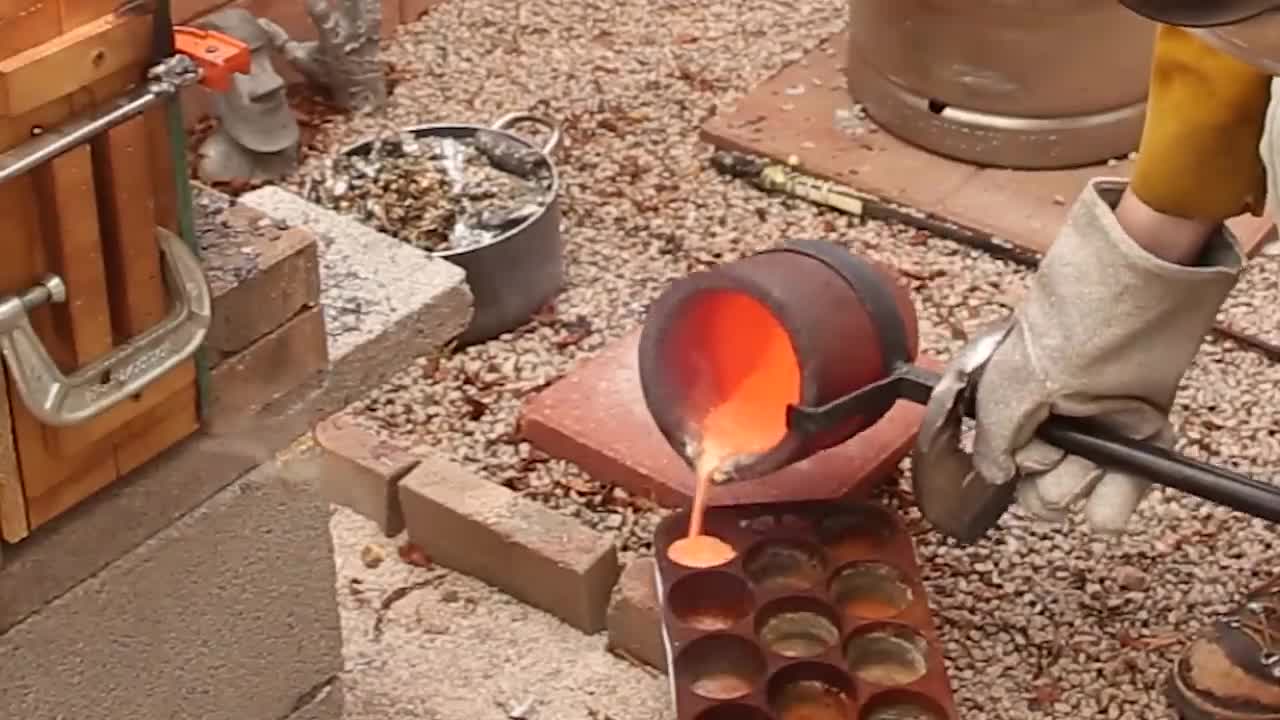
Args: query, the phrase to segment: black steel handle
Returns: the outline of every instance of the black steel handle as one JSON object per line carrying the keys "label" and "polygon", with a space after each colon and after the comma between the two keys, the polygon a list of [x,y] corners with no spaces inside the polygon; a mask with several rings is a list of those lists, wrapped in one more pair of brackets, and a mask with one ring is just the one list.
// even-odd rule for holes
{"label": "black steel handle", "polygon": [[1246,514],[1280,524],[1280,487],[1223,468],[1198,461],[1154,445],[1106,433],[1077,420],[1056,416],[1041,425],[1037,435],[1045,441],[1069,453],[1083,457],[1101,466],[1123,469],[1161,485],[1173,488]]}
{"label": "black steel handle", "polygon": [[[1087,459],[1100,466],[1124,469],[1157,484],[1176,489],[1257,518],[1280,524],[1280,487],[1143,442],[1111,433],[1083,419],[1052,416],[1038,428],[1037,434],[1042,440],[1067,452]],[[903,399],[926,405],[940,377],[934,371],[904,363],[885,379],[819,408],[789,407],[789,426],[801,432],[825,431],[889,399]],[[973,417],[973,407],[965,408],[966,415]]]}

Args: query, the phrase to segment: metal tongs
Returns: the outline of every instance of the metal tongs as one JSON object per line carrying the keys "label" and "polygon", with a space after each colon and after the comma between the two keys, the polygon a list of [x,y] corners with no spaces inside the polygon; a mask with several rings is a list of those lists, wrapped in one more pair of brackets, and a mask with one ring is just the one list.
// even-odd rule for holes
{"label": "metal tongs", "polygon": [[[971,455],[961,447],[965,419],[973,417],[973,390],[985,365],[1011,326],[1003,324],[972,341],[939,373],[901,362],[887,378],[819,408],[791,407],[788,424],[798,432],[818,432],[838,425],[890,400],[905,399],[925,406],[926,410],[912,453],[913,490],[916,502],[927,520],[945,534],[966,545],[980,540],[996,523],[1013,502],[1017,482],[994,485],[979,476],[973,468]],[[1041,425],[1037,434],[1043,441],[1102,466],[1127,470],[1165,487],[1173,488],[1260,519],[1280,524],[1280,487],[1143,442],[1125,438],[1095,426],[1088,421],[1054,415]]]}

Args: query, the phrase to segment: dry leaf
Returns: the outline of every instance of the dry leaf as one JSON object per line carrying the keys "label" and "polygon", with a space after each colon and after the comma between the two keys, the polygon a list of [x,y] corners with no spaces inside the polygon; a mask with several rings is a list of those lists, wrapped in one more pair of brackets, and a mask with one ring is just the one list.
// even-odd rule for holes
{"label": "dry leaf", "polygon": [[1033,686],[1033,702],[1038,705],[1047,706],[1054,704],[1061,698],[1061,690],[1056,681],[1048,680]]}
{"label": "dry leaf", "polygon": [[407,564],[423,568],[431,567],[432,563],[429,557],[423,550],[413,543],[407,542],[398,548],[398,553],[401,560]]}

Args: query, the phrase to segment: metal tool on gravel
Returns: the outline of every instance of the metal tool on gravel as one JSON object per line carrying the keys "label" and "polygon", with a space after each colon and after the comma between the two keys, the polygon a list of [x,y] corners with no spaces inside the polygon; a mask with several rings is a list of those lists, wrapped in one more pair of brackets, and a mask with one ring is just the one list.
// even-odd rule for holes
{"label": "metal tool on gravel", "polygon": [[[785,416],[773,446],[755,451],[750,461],[739,464],[731,479],[741,481],[760,477],[851,438],[878,420],[900,399],[927,406],[913,452],[913,494],[923,514],[937,529],[961,542],[974,542],[987,533],[1012,503],[1016,483],[991,484],[978,476],[961,444],[966,419],[972,415],[972,389],[1007,328],[1004,324],[974,340],[939,373],[915,365],[916,317],[904,291],[886,270],[828,243],[805,241],[789,244],[675,281],[651,307],[640,345],[641,384],[652,416],[674,449],[688,464],[701,439],[698,423],[708,407],[748,386],[770,385],[773,377],[800,385],[791,398],[777,392],[762,393],[741,417],[744,423]],[[1037,436],[1051,444],[1103,466],[1125,469],[1158,483],[1270,522],[1280,522],[1280,488],[1149,444],[1113,435],[1084,420],[1054,416],[1041,425]],[[765,343],[789,345],[786,372],[764,367]]]}

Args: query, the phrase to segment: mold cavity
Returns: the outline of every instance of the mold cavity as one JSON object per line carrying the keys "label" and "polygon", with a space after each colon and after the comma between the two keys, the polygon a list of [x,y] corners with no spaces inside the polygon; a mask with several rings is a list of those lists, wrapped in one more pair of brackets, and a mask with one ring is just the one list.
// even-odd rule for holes
{"label": "mold cavity", "polygon": [[726,572],[715,571],[696,573],[677,580],[668,592],[668,605],[676,619],[689,627],[707,631],[723,630],[732,626],[750,614],[754,603],[751,591],[744,579]]}
{"label": "mold cavity", "polygon": [[913,599],[913,591],[903,580],[901,573],[891,566],[876,562],[858,562],[841,568],[831,581],[830,591],[841,611],[854,617],[879,620],[892,618],[900,613],[910,605]]}
{"label": "mold cavity", "polygon": [[840,632],[838,620],[824,604],[814,599],[802,598],[783,598],[767,605],[757,612],[756,631],[761,641],[769,651],[788,658],[811,658],[822,654],[839,643]]}
{"label": "mold cavity", "polygon": [[947,715],[937,702],[926,696],[909,691],[893,690],[874,695],[865,705],[860,720],[946,720]]}
{"label": "mold cavity", "polygon": [[674,671],[677,681],[701,697],[714,700],[733,700],[749,695],[766,673],[766,664],[762,653],[756,645],[746,638],[725,634],[715,634],[694,640],[675,658]]}
{"label": "mold cavity", "polygon": [[820,550],[807,544],[794,541],[764,541],[750,550],[744,558],[744,568],[748,577],[755,586],[771,591],[778,590],[792,591],[808,589],[820,583],[824,572],[824,565]]}
{"label": "mold cavity", "polygon": [[840,561],[866,558],[877,554],[890,544],[895,534],[897,527],[887,510],[871,505],[859,505],[847,508],[820,521],[817,530],[818,539],[826,549]]}
{"label": "mold cavity", "polygon": [[773,720],[765,711],[754,706],[738,703],[730,703],[712,706],[696,716],[694,720]]}
{"label": "mold cavity", "polygon": [[907,685],[923,677],[927,671],[927,644],[922,636],[909,627],[896,625],[880,625],[865,628],[850,636],[845,645],[845,655],[849,670],[861,680],[885,686]]}
{"label": "mold cavity", "polygon": [[846,720],[854,716],[854,690],[848,676],[835,667],[821,663],[807,662],[788,666],[774,675],[768,686],[768,696],[770,705],[780,720]]}

